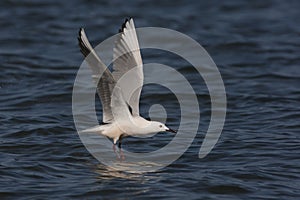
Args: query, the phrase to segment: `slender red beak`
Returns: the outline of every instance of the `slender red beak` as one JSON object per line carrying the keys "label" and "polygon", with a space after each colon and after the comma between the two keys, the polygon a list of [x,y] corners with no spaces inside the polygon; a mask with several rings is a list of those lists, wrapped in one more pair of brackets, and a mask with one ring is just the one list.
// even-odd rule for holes
{"label": "slender red beak", "polygon": [[165,130],[168,132],[177,133],[177,131],[169,128],[170,129]]}

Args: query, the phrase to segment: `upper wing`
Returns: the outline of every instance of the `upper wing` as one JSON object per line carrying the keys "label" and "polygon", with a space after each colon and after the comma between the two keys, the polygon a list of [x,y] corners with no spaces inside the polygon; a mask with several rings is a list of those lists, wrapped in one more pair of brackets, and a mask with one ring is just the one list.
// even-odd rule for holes
{"label": "upper wing", "polygon": [[117,83],[123,75],[122,82],[120,85],[124,99],[129,104],[132,109],[133,116],[139,116],[139,100],[142,88],[144,76],[143,75],[143,65],[139,45],[134,24],[132,17],[129,21],[127,18],[119,31],[119,37],[115,43],[113,59],[114,59],[112,75]]}
{"label": "upper wing", "polygon": [[[106,123],[113,121],[113,116],[111,108],[111,96],[115,83],[115,81],[111,73],[107,67],[100,59],[92,47],[88,40],[83,28],[79,29],[79,34],[78,39],[80,48],[82,53],[86,58],[87,63],[88,63],[92,70],[94,82],[95,80],[97,84],[97,92],[100,98],[102,104],[103,114],[103,122]],[[99,79],[100,75],[102,77]]]}

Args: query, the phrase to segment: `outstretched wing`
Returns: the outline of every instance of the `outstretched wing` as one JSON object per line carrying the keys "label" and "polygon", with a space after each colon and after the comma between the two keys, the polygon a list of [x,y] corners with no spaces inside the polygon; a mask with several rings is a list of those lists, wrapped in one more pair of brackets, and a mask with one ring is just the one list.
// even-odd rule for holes
{"label": "outstretched wing", "polygon": [[[119,31],[119,37],[115,43],[113,59],[114,59],[113,68],[113,72],[112,72],[115,82],[119,81],[123,77],[120,85],[124,99],[129,104],[132,109],[133,116],[139,116],[139,101],[143,83],[144,76],[143,75],[143,65],[139,45],[133,19],[126,19],[122,27]],[[125,75],[128,74],[128,76]]]}
{"label": "outstretched wing", "polygon": [[[79,34],[78,39],[80,48],[82,53],[86,58],[87,63],[88,63],[92,70],[93,76],[94,81],[98,81],[97,86],[97,92],[100,98],[102,104],[103,114],[103,122],[105,123],[109,123],[113,121],[113,116],[111,108],[111,96],[115,83],[115,81],[111,73],[107,67],[100,59],[92,47],[88,40],[83,28],[79,29]],[[99,79],[100,75],[102,77]]]}

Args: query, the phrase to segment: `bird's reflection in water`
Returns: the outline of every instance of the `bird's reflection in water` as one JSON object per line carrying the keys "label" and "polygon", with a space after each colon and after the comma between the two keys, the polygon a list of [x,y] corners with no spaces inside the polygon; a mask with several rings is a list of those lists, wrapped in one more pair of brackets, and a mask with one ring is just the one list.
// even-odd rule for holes
{"label": "bird's reflection in water", "polygon": [[[126,189],[130,190],[131,194],[136,196],[137,195],[142,195],[151,192],[151,185],[159,180],[159,178],[157,178],[158,174],[154,173],[139,173],[141,172],[134,173],[130,173],[118,170],[115,169],[102,164],[98,164],[96,167],[95,171],[97,174],[97,178],[101,183],[110,182],[108,183],[114,182],[118,183],[118,187],[120,185],[119,181],[120,181],[126,185],[125,188]],[[120,193],[122,191],[125,189],[123,187],[122,190],[120,189]],[[117,188],[116,189],[117,192],[119,189]]]}
{"label": "bird's reflection in water", "polygon": [[129,173],[129,172],[122,171],[121,169],[116,169],[102,164],[98,164],[96,170],[95,168],[95,172],[99,175],[98,178],[103,180],[103,179],[107,180],[111,179],[120,178],[130,180],[142,181],[146,181],[149,177],[146,173],[142,173],[137,171],[135,173],[133,172]]}
{"label": "bird's reflection in water", "polygon": [[116,159],[116,160],[109,162],[104,163],[107,165],[101,165],[97,166],[100,168],[97,170],[102,170],[104,169],[110,172],[122,172],[130,174],[134,174],[136,175],[143,174],[146,172],[147,172],[155,171],[155,169],[159,168],[160,165],[158,163],[150,162],[144,162],[146,161],[140,162],[128,162],[130,161]]}

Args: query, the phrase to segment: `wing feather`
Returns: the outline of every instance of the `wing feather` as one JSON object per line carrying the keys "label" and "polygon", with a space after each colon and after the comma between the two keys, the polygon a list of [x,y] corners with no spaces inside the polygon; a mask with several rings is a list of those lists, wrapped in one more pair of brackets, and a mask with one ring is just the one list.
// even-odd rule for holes
{"label": "wing feather", "polygon": [[[103,114],[103,122],[105,123],[109,123],[113,121],[113,116],[111,108],[111,96],[115,83],[115,81],[112,75],[112,74],[107,67],[101,60],[96,53],[89,42],[87,37],[83,28],[79,29],[79,34],[78,39],[80,48],[82,53],[86,58],[87,63],[88,63],[92,70],[93,76],[92,76],[97,85],[97,92],[102,104]],[[99,79],[100,75],[102,77]]]}
{"label": "wing feather", "polygon": [[126,19],[120,30],[119,38],[118,38],[115,43],[113,60],[114,58],[113,69],[112,73],[116,82],[120,80],[126,73],[130,71],[131,73],[120,86],[125,100],[131,107],[133,116],[139,116],[139,101],[143,83],[143,65],[139,45],[137,36],[134,24],[132,17],[130,20]]}

